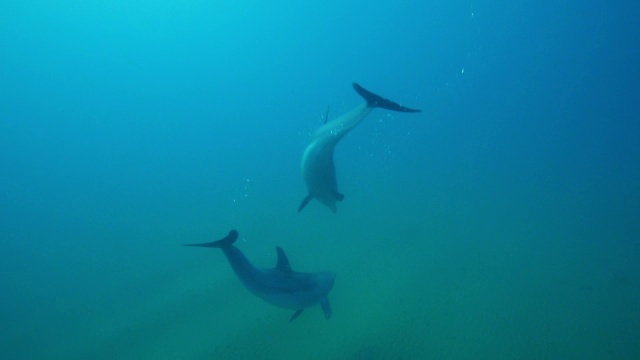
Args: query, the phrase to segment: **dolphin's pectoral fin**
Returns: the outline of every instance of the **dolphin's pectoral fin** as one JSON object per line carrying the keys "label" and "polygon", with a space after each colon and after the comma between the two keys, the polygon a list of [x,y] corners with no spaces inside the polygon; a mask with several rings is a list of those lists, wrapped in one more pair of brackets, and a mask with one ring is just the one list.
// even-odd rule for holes
{"label": "dolphin's pectoral fin", "polygon": [[328,319],[330,318],[332,314],[332,310],[331,306],[327,297],[324,297],[320,302],[321,307],[324,313],[326,319]]}
{"label": "dolphin's pectoral fin", "polygon": [[338,201],[343,201],[344,199],[344,194],[342,194],[336,191],[335,190],[333,194],[335,198]]}
{"label": "dolphin's pectoral fin", "polygon": [[303,199],[298,209],[298,212],[302,211],[308,204],[313,198],[313,195],[309,194]]}
{"label": "dolphin's pectoral fin", "polygon": [[298,310],[294,313],[290,319],[290,321],[292,321],[298,317],[304,310],[305,309],[300,309]]}

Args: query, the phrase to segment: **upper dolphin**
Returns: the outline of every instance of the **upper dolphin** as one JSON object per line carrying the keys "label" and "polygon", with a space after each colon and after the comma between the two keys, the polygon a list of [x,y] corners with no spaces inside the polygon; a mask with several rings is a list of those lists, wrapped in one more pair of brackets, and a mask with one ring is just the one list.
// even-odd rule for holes
{"label": "upper dolphin", "polygon": [[336,201],[342,201],[345,196],[338,191],[333,155],[336,144],[351,130],[355,127],[375,108],[381,108],[401,112],[418,112],[422,110],[411,109],[384,98],[365,89],[357,83],[353,83],[353,87],[358,94],[364,98],[365,102],[347,113],[323,125],[314,133],[311,141],[304,151],[302,159],[302,174],[308,190],[308,194],[302,201],[298,209],[298,213],[314,198],[328,207],[335,213],[336,209]]}
{"label": "upper dolphin", "polygon": [[290,320],[294,319],[302,313],[304,309],[320,304],[326,318],[331,316],[332,310],[327,296],[334,284],[335,274],[329,272],[305,273],[293,271],[284,252],[280,247],[276,247],[277,253],[277,263],[274,269],[260,269],[251,264],[242,252],[232,244],[239,238],[237,230],[231,230],[227,236],[219,240],[207,243],[193,244],[184,244],[190,246],[220,248],[223,252],[236,275],[248,290],[265,301],[276,306],[296,310]]}

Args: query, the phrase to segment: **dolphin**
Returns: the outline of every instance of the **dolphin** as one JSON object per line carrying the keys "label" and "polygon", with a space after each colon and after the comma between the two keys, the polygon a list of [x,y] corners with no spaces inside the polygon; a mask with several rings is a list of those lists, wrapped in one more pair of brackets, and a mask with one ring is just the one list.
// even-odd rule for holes
{"label": "dolphin", "polygon": [[306,148],[302,157],[302,174],[309,193],[302,201],[298,208],[298,212],[304,209],[312,199],[316,199],[336,213],[336,201],[342,201],[345,196],[338,191],[333,155],[336,144],[351,130],[355,127],[375,108],[382,108],[399,112],[418,112],[422,111],[405,107],[371,92],[354,82],[353,87],[358,94],[364,98],[365,102],[347,113],[329,122],[325,122],[313,135],[311,141]]}
{"label": "dolphin", "polygon": [[282,248],[276,246],[277,256],[277,262],[275,268],[269,269],[260,269],[251,264],[242,252],[232,244],[239,238],[237,230],[231,230],[227,236],[219,240],[207,243],[189,244],[183,244],[187,246],[218,248],[222,250],[236,275],[247,289],[252,293],[268,303],[283,308],[296,310],[290,320],[291,321],[298,317],[306,308],[319,304],[323,311],[326,319],[331,318],[332,310],[328,299],[328,295],[334,284],[335,274],[330,272],[306,273],[292,271],[289,261]]}

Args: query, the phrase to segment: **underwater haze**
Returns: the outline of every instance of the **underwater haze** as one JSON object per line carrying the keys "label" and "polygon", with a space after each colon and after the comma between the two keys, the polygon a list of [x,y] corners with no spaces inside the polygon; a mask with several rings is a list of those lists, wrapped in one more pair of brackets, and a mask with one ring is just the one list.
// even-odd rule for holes
{"label": "underwater haze", "polygon": [[[99,1],[3,0],[0,9],[0,359],[640,359],[640,104],[640,24],[635,3],[603,1],[463,1],[119,0]],[[239,230],[238,248],[258,267],[274,267],[277,245],[285,249],[294,271],[331,271],[337,274],[330,299],[334,315],[327,321],[317,305],[289,323],[292,312],[263,302],[243,287],[219,249],[185,248],[182,244],[217,240],[233,229]],[[376,109],[338,144],[335,154],[338,188],[345,196],[335,213],[314,199],[300,214],[296,210],[307,193],[300,169],[302,153],[328,112],[329,121],[363,103],[352,82],[422,113],[411,114]]]}

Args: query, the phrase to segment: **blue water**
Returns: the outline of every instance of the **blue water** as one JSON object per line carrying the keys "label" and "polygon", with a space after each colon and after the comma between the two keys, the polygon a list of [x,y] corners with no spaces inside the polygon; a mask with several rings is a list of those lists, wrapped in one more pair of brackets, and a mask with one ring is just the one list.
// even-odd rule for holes
{"label": "blue water", "polygon": [[[90,1],[4,0],[0,5],[0,336],[0,359],[640,359],[640,45],[640,27],[633,3],[597,1],[322,1]],[[334,316],[326,322],[319,308],[311,308],[290,324],[291,312],[263,303],[243,288],[219,251],[179,246],[221,238],[233,227],[240,231],[238,246],[258,267],[275,265],[275,246],[283,246],[295,271],[335,271],[338,279],[330,295]],[[406,106],[424,109],[419,115],[376,110],[340,143],[335,151],[339,190],[346,195],[335,214],[315,201],[297,215],[295,211],[307,192],[300,173],[301,154],[328,108],[332,119],[363,102],[350,86],[353,81]]]}

